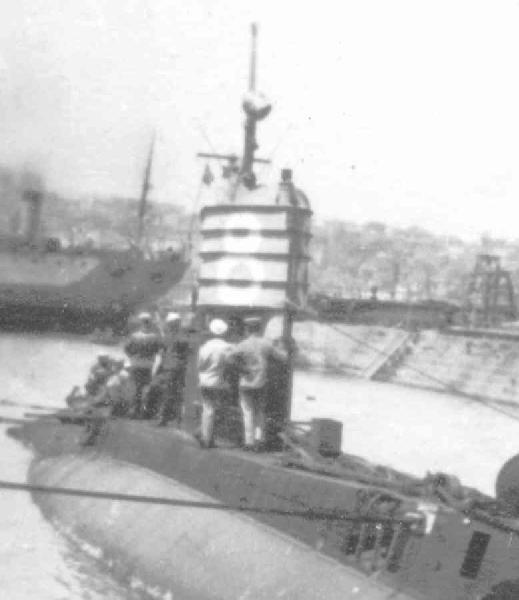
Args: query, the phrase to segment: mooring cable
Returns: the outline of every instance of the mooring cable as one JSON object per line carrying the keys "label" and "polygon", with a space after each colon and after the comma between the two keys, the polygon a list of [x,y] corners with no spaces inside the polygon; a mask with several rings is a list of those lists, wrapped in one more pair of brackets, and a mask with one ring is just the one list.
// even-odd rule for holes
{"label": "mooring cable", "polygon": [[415,515],[407,516],[403,514],[401,518],[382,516],[373,516],[354,514],[348,511],[331,509],[325,510],[305,509],[291,510],[250,506],[243,504],[233,505],[215,502],[186,500],[157,496],[147,496],[135,494],[89,490],[56,486],[38,485],[4,480],[0,480],[0,489],[15,491],[29,492],[35,494],[50,494],[80,497],[86,497],[103,500],[120,501],[162,505],[183,508],[209,509],[214,510],[305,518],[303,519],[312,520],[340,521],[385,524],[399,523],[406,524],[413,524],[418,521]]}

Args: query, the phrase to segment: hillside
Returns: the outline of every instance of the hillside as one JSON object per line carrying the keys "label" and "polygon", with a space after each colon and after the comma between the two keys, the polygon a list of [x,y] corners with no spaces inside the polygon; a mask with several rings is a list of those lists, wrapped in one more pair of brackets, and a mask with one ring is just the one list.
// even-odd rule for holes
{"label": "hillside", "polygon": [[[519,290],[519,240],[495,239],[484,233],[479,241],[466,241],[456,237],[436,235],[424,228],[413,227],[403,228],[392,227],[382,222],[370,222],[362,224],[337,220],[330,220],[320,224],[314,223],[310,272],[311,292],[355,298],[367,298],[376,290],[378,298],[408,301],[441,300],[458,303],[463,301],[469,275],[479,253],[494,253],[502,256],[502,267],[510,270],[515,287]],[[45,189],[45,182],[38,174],[28,171],[14,171],[0,165],[0,231],[13,231],[20,227],[21,190],[29,185],[43,190],[46,198],[43,214],[43,235],[60,238],[64,245],[89,243],[113,246],[126,246],[135,239],[138,210],[138,198],[89,196],[78,198],[64,197]],[[146,214],[146,240],[152,247],[186,241],[191,233],[196,240],[196,232],[191,231],[197,222],[176,200],[156,202],[151,197]]]}

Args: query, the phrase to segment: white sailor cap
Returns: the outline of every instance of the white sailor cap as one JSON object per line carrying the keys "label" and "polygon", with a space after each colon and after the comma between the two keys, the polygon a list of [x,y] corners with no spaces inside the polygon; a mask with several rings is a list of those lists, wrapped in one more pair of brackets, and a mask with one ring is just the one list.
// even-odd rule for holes
{"label": "white sailor cap", "polygon": [[137,316],[137,319],[142,322],[146,321],[150,321],[152,320],[152,316],[149,312],[145,311],[142,311],[144,312],[140,312]]}
{"label": "white sailor cap", "polygon": [[213,335],[219,336],[223,335],[227,332],[228,326],[224,320],[216,318],[212,320],[209,324],[209,329]]}
{"label": "white sailor cap", "polygon": [[165,322],[168,323],[175,323],[181,321],[181,315],[175,312],[169,312],[166,316]]}
{"label": "white sailor cap", "polygon": [[250,316],[244,319],[244,323],[246,326],[257,327],[261,325],[262,321],[261,317],[257,316]]}

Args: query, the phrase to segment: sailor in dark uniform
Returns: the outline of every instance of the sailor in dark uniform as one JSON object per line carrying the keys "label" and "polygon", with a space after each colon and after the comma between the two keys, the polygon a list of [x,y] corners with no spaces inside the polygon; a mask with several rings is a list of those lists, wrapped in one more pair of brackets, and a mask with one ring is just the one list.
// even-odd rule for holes
{"label": "sailor in dark uniform", "polygon": [[86,426],[85,430],[86,436],[81,443],[86,446],[94,445],[96,442],[107,420],[112,416],[122,416],[126,414],[135,396],[135,384],[128,365],[122,365],[118,362],[120,366],[119,370],[112,373],[105,385],[104,384],[93,399],[91,405],[85,413],[86,421]]}
{"label": "sailor in dark uniform", "polygon": [[163,343],[161,337],[154,327],[151,314],[147,312],[143,312],[138,315],[139,326],[130,336],[124,348],[130,363],[130,369],[135,385],[135,399],[134,408],[130,416],[140,419],[143,415],[143,395],[146,387],[150,384],[153,370],[158,354],[163,349]]}
{"label": "sailor in dark uniform", "polygon": [[88,379],[85,385],[85,390],[88,395],[93,397],[96,396],[108,379],[120,366],[117,361],[116,361],[109,356],[104,354],[102,354],[97,357],[97,361],[90,370]]}
{"label": "sailor in dark uniform", "polygon": [[181,327],[181,316],[176,313],[169,313],[166,318],[161,359],[158,373],[163,385],[162,392],[162,401],[159,416],[159,425],[164,426],[171,420],[176,420],[178,425],[181,424],[186,371],[190,348],[189,342]]}

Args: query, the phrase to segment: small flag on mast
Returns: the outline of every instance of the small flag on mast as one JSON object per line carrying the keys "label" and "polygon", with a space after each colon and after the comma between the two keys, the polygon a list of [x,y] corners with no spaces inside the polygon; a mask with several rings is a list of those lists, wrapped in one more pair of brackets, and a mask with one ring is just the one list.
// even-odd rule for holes
{"label": "small flag on mast", "polygon": [[214,180],[214,176],[209,166],[209,164],[206,164],[202,178],[202,181],[204,185],[210,186]]}

